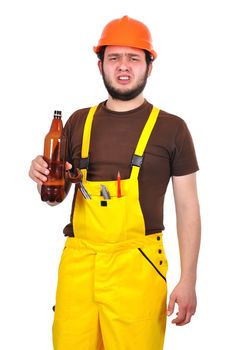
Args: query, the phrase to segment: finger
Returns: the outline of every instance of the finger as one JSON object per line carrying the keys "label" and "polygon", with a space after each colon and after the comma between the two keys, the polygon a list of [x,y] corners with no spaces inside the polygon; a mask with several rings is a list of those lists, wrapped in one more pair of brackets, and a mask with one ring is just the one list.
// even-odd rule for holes
{"label": "finger", "polygon": [[46,163],[43,158],[41,157],[43,156],[38,156],[32,161],[31,166],[32,173],[34,170],[42,173],[43,174],[48,175],[49,173],[47,161]]}
{"label": "finger", "polygon": [[66,162],[65,167],[66,170],[70,170],[72,168],[72,164],[68,162]]}
{"label": "finger", "polygon": [[46,175],[48,175],[49,174],[48,165],[41,156],[37,156],[31,163],[31,166],[29,171],[29,175],[33,181],[34,181],[39,184],[42,184],[43,181],[44,183],[47,179]]}
{"label": "finger", "polygon": [[179,313],[178,311],[177,316],[176,318],[172,320],[172,323],[178,325],[185,321],[186,317],[186,310],[183,308],[179,308]]}
{"label": "finger", "polygon": [[43,174],[35,170],[29,172],[29,177],[30,175],[31,179],[37,183],[42,185],[43,183],[43,182],[47,181],[47,177],[43,175]]}
{"label": "finger", "polygon": [[173,314],[175,306],[175,298],[171,296],[170,297],[170,298],[167,310],[167,315],[169,316]]}
{"label": "finger", "polygon": [[48,164],[47,163],[41,155],[37,155],[39,156],[36,156],[36,158],[32,160],[32,164],[36,165],[40,165],[42,167],[47,168],[48,166]]}
{"label": "finger", "polygon": [[181,322],[175,325],[179,326],[183,326],[189,323],[190,323],[191,319],[191,317],[194,315],[191,313],[187,313],[185,319]]}

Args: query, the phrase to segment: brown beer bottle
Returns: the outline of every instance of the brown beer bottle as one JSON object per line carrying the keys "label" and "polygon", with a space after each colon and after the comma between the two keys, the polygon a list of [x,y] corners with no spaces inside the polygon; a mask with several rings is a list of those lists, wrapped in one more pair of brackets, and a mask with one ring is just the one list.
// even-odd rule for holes
{"label": "brown beer bottle", "polygon": [[44,150],[43,159],[47,162],[48,166],[49,174],[47,177],[47,181],[42,184],[41,191],[41,197],[42,201],[58,202],[62,202],[64,198],[65,172],[65,156],[66,140],[62,133],[63,129],[63,124],[61,119],[62,115],[62,111],[54,111],[54,116],[53,120],[51,124],[50,130],[46,136],[44,142]]}

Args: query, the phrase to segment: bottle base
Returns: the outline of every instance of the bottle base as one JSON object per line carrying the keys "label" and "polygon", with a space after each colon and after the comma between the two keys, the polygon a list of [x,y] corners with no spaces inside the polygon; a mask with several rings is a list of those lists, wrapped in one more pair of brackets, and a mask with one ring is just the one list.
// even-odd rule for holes
{"label": "bottle base", "polygon": [[64,187],[62,186],[48,186],[42,185],[41,190],[41,200],[47,202],[47,201],[52,202],[57,202],[59,203],[63,201],[65,193],[64,192]]}

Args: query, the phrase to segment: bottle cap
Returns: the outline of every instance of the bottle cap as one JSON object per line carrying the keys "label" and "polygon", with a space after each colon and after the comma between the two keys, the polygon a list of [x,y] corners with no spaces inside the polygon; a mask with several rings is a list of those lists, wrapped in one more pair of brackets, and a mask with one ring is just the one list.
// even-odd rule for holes
{"label": "bottle cap", "polygon": [[54,118],[59,119],[61,119],[62,115],[62,111],[55,110],[54,113]]}

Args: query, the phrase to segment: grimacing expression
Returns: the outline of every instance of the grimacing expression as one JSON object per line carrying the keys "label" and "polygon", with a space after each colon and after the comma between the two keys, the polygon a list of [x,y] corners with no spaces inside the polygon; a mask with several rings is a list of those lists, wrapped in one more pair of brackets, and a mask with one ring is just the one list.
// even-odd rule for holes
{"label": "grimacing expression", "polygon": [[123,101],[127,101],[133,99],[139,95],[144,89],[146,85],[148,76],[150,75],[151,69],[151,65],[146,62],[144,50],[126,47],[120,47],[110,46],[106,48],[103,61],[99,65],[100,70],[102,75],[104,84],[110,96],[114,99]]}

